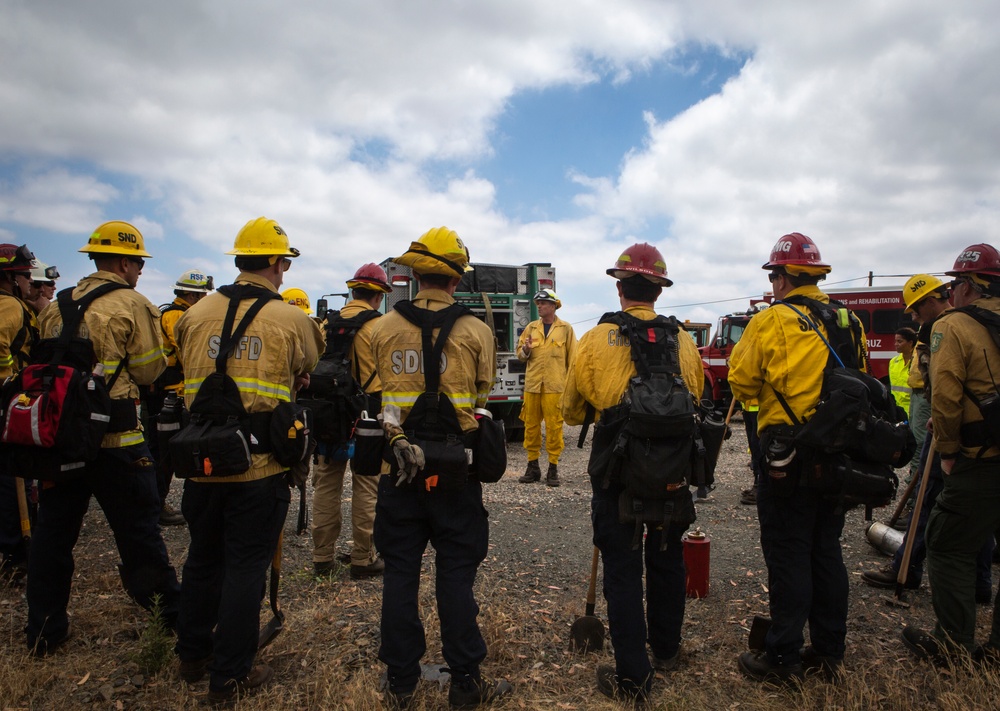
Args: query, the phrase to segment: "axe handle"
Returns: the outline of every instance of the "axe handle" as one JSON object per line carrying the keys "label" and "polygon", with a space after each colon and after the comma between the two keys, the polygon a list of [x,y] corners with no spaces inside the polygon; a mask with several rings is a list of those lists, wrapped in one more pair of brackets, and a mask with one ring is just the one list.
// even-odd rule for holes
{"label": "axe handle", "polygon": [[899,500],[887,525],[891,527],[898,521],[914,489],[919,482],[921,477],[914,476],[904,490]]}
{"label": "axe handle", "polygon": [[901,598],[902,592],[907,579],[910,560],[915,537],[914,533],[919,520],[925,494],[936,451],[936,440],[932,439],[928,449],[925,465],[920,480],[920,484],[906,535],[906,543],[897,579],[896,592],[896,597]]}
{"label": "axe handle", "polygon": [[31,526],[27,500],[24,488],[25,480],[17,476],[14,481],[15,485],[22,537],[28,541],[31,537]]}
{"label": "axe handle", "polygon": [[596,601],[596,583],[599,559],[599,550],[597,546],[594,546],[591,567],[591,572],[586,601],[586,616],[594,616]]}
{"label": "axe handle", "polygon": [[733,396],[726,416],[724,425],[728,427],[736,405],[736,400],[735,396]]}

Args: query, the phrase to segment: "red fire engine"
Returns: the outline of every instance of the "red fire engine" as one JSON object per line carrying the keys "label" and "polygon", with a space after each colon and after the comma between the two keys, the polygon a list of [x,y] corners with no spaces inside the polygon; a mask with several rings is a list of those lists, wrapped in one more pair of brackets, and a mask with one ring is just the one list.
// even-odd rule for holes
{"label": "red fire engine", "polygon": [[[894,343],[894,332],[902,326],[916,327],[911,315],[903,313],[905,307],[900,286],[823,289],[831,298],[841,302],[859,317],[865,330],[872,374],[879,379],[887,379],[889,362],[896,354]],[[773,294],[765,293],[761,299],[751,299],[750,309],[720,317],[714,338],[708,345],[699,349],[703,359],[705,374],[705,389],[702,397],[714,400],[717,405],[728,407],[731,396],[728,380],[728,360],[734,346],[754,314],[768,307],[773,298]]]}

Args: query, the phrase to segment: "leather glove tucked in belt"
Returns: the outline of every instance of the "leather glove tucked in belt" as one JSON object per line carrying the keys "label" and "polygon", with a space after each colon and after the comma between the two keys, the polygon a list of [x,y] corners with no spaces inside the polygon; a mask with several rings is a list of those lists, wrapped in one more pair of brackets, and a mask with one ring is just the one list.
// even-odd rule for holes
{"label": "leather glove tucked in belt", "polygon": [[425,467],[425,457],[421,448],[409,442],[404,434],[397,434],[390,441],[399,469],[397,487],[412,481],[419,470]]}
{"label": "leather glove tucked in belt", "polygon": [[317,443],[316,439],[310,438],[307,452],[303,459],[290,467],[286,475],[286,479],[289,485],[293,486],[300,489],[304,489],[309,475],[312,456],[316,449]]}

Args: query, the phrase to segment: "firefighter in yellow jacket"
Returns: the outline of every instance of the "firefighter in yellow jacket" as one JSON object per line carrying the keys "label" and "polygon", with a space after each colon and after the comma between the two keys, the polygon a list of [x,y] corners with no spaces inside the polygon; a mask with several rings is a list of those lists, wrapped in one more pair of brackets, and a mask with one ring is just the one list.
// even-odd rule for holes
{"label": "firefighter in yellow jacket", "polygon": [[[772,625],[767,634],[763,650],[741,654],[737,662],[741,671],[754,681],[792,683],[814,667],[833,675],[840,667],[844,656],[848,602],[848,579],[839,539],[845,522],[842,506],[804,485],[796,469],[775,469],[779,466],[801,466],[791,443],[792,426],[811,419],[817,408],[829,352],[817,332],[806,320],[809,310],[803,305],[792,307],[781,300],[802,297],[829,304],[829,299],[817,285],[832,268],[822,260],[817,245],[802,233],[791,233],[778,240],[763,268],[768,271],[776,303],[752,318],[730,357],[729,384],[738,400],[758,399],[758,430],[766,462],[758,487],[757,503],[762,550],[768,569]],[[853,325],[851,362],[866,370],[867,354],[863,331],[853,315],[847,313],[847,323]],[[803,628],[808,620],[812,645],[804,649]],[[823,322],[815,324],[825,334]]]}
{"label": "firefighter in yellow jacket", "polygon": [[[227,703],[267,683],[274,673],[266,664],[255,664],[260,613],[260,597],[291,499],[285,468],[268,450],[252,449],[252,465],[246,472],[229,476],[190,478],[185,483],[181,507],[192,537],[182,576],[181,611],[177,628],[177,652],[181,660],[180,676],[192,684],[210,672],[208,700],[217,703]],[[281,301],[278,289],[298,250],[291,247],[285,231],[273,220],[262,217],[249,221],[237,234],[231,254],[240,273],[235,284],[220,288],[189,309],[176,324],[179,355],[185,371],[185,398],[190,409],[205,378],[216,371],[216,359],[226,321],[236,325],[259,298],[269,299],[251,322],[226,362],[226,372],[237,385],[242,404],[254,423],[294,396],[298,388],[306,385],[324,344],[319,326],[299,309]],[[251,427],[251,433],[260,448],[266,436]]]}
{"label": "firefighter in yellow jacket", "polygon": [[[386,272],[378,264],[368,263],[361,266],[347,282],[352,298],[340,311],[336,323],[328,322],[327,348],[342,349],[337,332],[350,323],[363,321],[346,353],[355,378],[367,395],[367,410],[373,419],[380,412],[382,385],[377,373],[372,352],[372,337],[378,317],[377,312],[385,295],[391,291]],[[342,493],[347,464],[347,451],[331,451],[333,446],[320,443],[317,452],[317,461],[313,468],[313,533],[314,547],[313,556],[314,572],[318,575],[330,575],[337,570],[336,545],[342,526]],[[377,554],[372,541],[379,476],[363,476],[352,469],[351,523],[353,544],[349,559],[351,579],[362,579],[380,576],[384,570],[384,563]]]}
{"label": "firefighter in yellow jacket", "polygon": [[[646,537],[637,547],[634,543],[637,530],[635,524],[622,521],[619,512],[619,498],[625,489],[619,481],[610,482],[607,487],[592,478],[591,514],[594,543],[601,550],[610,632],[615,654],[615,665],[598,665],[597,686],[602,694],[623,701],[641,701],[649,696],[654,670],[669,671],[677,666],[685,604],[685,572],[680,538],[688,524],[680,524],[679,519],[694,520],[693,503],[686,488],[670,525],[644,524]],[[636,372],[630,344],[616,323],[600,323],[581,337],[563,395],[563,414],[568,425],[582,424],[591,410],[599,420],[601,411],[618,404]],[[665,287],[672,286],[662,254],[652,245],[641,243],[627,247],[607,274],[615,279],[621,311],[645,322],[657,317],[653,306]],[[701,393],[704,378],[700,356],[693,340],[686,331],[677,332],[677,351],[681,377],[689,393]],[[652,665],[647,650],[647,641],[653,656]]]}
{"label": "firefighter in yellow jacket", "polygon": [[[38,331],[34,313],[25,301],[29,296],[31,287],[30,272],[34,259],[26,245],[0,244],[0,382],[18,372],[26,362],[32,345],[37,339]],[[23,574],[27,561],[27,547],[22,528],[27,522],[27,511],[20,511],[19,488],[27,507],[24,479],[1,476],[0,481],[0,578],[9,574]],[[23,472],[30,479],[31,472]]]}
{"label": "firefighter in yellow jacket", "polygon": [[547,459],[546,485],[555,487],[560,485],[557,470],[559,459],[564,447],[561,399],[571,361],[576,349],[576,339],[571,325],[557,317],[555,312],[562,304],[553,289],[541,289],[533,298],[540,318],[531,322],[520,335],[516,351],[518,359],[526,363],[524,397],[520,418],[524,423],[524,447],[527,453],[527,469],[518,482],[529,483],[540,481],[541,424],[544,419]]}
{"label": "firefighter in yellow jacket", "polygon": [[930,375],[933,433],[944,475],[944,486],[929,517],[926,530],[928,570],[937,622],[932,635],[911,626],[903,630],[903,641],[917,656],[938,661],[950,653],[973,653],[992,666],[1000,662],[1000,618],[995,607],[990,638],[980,649],[975,644],[976,610],[976,556],[985,538],[1000,528],[1000,418],[994,405],[998,397],[997,370],[1000,355],[1000,252],[990,244],[975,244],[963,250],[950,270],[953,308],[934,321],[930,337]]}
{"label": "firefighter in yellow jacket", "polygon": [[[402,303],[376,322],[371,349],[383,387],[382,402],[383,427],[394,454],[394,465],[383,473],[379,483],[374,540],[385,562],[379,659],[387,665],[389,693],[395,706],[408,707],[420,673],[420,660],[425,650],[424,630],[419,615],[418,595],[421,561],[428,542],[435,546],[437,577],[435,587],[444,658],[452,675],[448,701],[452,707],[471,708],[511,693],[509,682],[485,680],[479,668],[488,651],[476,620],[479,609],[473,594],[473,582],[488,549],[488,515],[482,503],[482,484],[453,470],[451,474],[426,460],[424,451],[405,434],[416,424],[411,417],[429,398],[438,405],[438,422],[454,428],[439,449],[462,452],[462,440],[473,437],[478,427],[474,408],[484,408],[495,377],[495,342],[488,325],[470,315],[458,317],[443,344],[436,344],[442,329],[428,325],[430,339],[441,349],[440,364],[424,368],[424,331],[401,314]],[[412,268],[420,289],[411,303],[415,312],[432,324],[433,313],[455,308],[453,295],[469,264],[468,250],[455,232],[442,226],[426,232],[395,262]],[[437,390],[444,398],[433,398],[428,391],[425,371],[439,381]],[[441,479],[455,478],[449,489]],[[425,417],[422,425],[436,430]]]}
{"label": "firefighter in yellow jacket", "polygon": [[[189,308],[214,289],[213,277],[197,269],[188,269],[180,275],[174,285],[175,298],[172,302],[161,306],[161,328],[167,364],[166,370],[158,377],[146,399],[147,415],[151,423],[158,415],[169,392],[179,397],[183,397],[183,369],[177,354],[175,331],[177,322]],[[157,463],[157,482],[162,508],[159,520],[161,525],[184,525],[183,515],[166,502],[173,476],[164,453],[160,454],[158,437],[150,436],[151,451]]]}
{"label": "firefighter in yellow jacket", "polygon": [[[69,622],[66,612],[73,572],[72,552],[92,495],[97,499],[112,529],[122,561],[119,570],[125,590],[141,605],[151,609],[154,595],[160,595],[160,608],[168,625],[173,628],[178,610],[178,585],[157,524],[160,507],[154,465],[138,415],[140,389],[152,383],[165,367],[157,308],[135,289],[148,254],[140,231],[128,223],[115,221],[99,225],[81,250],[94,261],[97,271],[81,280],[71,294],[75,300],[110,282],[124,286],[99,297],[87,308],[78,335],[89,339],[107,380],[115,379],[110,391],[112,402],[111,421],[98,459],[87,465],[84,475],[67,481],[44,484],[40,489],[38,519],[29,551],[27,644],[36,655],[50,652],[69,636]],[[63,325],[59,308],[52,304],[38,316],[42,339],[60,335]]]}

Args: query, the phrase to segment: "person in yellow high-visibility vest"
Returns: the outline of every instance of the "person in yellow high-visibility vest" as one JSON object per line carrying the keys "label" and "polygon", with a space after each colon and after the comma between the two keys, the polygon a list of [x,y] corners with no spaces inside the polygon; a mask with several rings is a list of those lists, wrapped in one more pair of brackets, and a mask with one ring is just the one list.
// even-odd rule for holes
{"label": "person in yellow high-visibility vest", "polygon": [[909,412],[910,399],[912,391],[908,383],[913,354],[916,343],[916,333],[912,328],[902,327],[895,332],[895,349],[898,354],[889,361],[889,376],[891,391],[897,403],[905,412]]}

